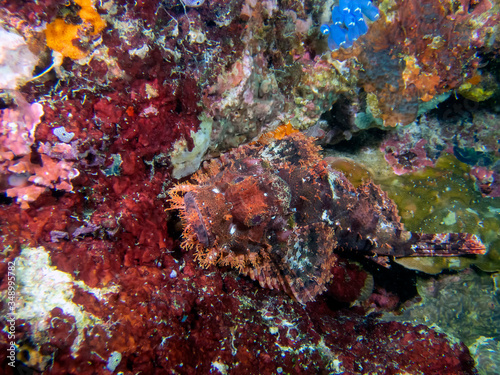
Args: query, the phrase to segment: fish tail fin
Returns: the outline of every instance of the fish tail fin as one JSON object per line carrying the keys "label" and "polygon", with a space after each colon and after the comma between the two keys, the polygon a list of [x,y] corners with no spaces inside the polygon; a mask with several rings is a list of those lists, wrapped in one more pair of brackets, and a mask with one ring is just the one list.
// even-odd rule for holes
{"label": "fish tail fin", "polygon": [[398,256],[454,256],[477,254],[484,254],[486,251],[486,247],[476,235],[465,233],[452,233],[426,234],[412,232],[411,237],[405,244],[404,255],[395,255]]}

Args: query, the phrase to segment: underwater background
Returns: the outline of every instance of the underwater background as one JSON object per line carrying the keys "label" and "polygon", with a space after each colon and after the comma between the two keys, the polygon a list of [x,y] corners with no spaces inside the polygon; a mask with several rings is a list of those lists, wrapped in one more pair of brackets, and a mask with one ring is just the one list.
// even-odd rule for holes
{"label": "underwater background", "polygon": [[[0,373],[13,374],[500,374],[500,0],[24,0],[0,0]],[[413,247],[403,248],[418,233],[430,234]],[[448,233],[463,233],[456,244]]]}

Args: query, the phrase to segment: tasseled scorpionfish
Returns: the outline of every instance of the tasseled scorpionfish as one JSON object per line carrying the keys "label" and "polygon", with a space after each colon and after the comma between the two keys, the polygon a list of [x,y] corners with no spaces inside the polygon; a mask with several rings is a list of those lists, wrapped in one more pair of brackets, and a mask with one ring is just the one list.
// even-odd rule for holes
{"label": "tasseled scorpionfish", "polygon": [[342,173],[333,169],[323,160],[313,139],[297,132],[282,137],[239,147],[205,164],[192,178],[193,183],[180,183],[169,190],[171,209],[178,209],[184,224],[182,248],[195,250],[196,258],[202,266],[228,265],[271,289],[281,289],[303,303],[310,301],[325,290],[332,277],[331,268],[336,263],[338,250],[363,252],[371,257],[448,256],[485,253],[485,247],[475,235],[461,233],[429,234],[414,233],[405,230],[398,214],[396,204],[372,181],[355,188]]}

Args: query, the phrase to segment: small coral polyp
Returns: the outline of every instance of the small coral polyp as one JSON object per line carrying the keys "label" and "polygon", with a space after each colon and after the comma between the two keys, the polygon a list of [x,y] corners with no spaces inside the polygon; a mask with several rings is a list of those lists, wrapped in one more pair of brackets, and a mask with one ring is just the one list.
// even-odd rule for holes
{"label": "small coral polyp", "polygon": [[440,256],[485,253],[485,247],[477,237],[469,234],[453,233],[441,235],[413,233],[404,230],[394,202],[372,182],[363,183],[356,189],[341,172],[332,169],[321,157],[313,139],[297,132],[272,140],[264,136],[265,142],[242,146],[207,163],[194,175],[192,183],[180,183],[169,190],[171,209],[179,209],[184,226],[182,247],[187,250],[194,249],[196,258],[202,266],[227,265],[257,281],[264,287],[283,290],[302,303],[309,302],[326,289],[326,285],[333,277],[332,269],[338,261],[335,249],[358,251],[373,257]]}
{"label": "small coral polyp", "polygon": [[323,24],[320,29],[322,34],[328,36],[328,45],[331,50],[335,50],[341,47],[348,48],[362,35],[368,31],[368,26],[366,20],[374,21],[379,18],[379,11],[370,0],[356,0],[352,1],[346,0],[340,0],[339,5],[332,8],[332,24]]}

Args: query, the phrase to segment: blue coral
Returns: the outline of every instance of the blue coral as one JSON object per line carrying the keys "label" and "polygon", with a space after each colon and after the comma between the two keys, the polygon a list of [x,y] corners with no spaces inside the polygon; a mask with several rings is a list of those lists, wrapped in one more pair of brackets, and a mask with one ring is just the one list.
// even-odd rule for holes
{"label": "blue coral", "polygon": [[368,31],[368,26],[366,20],[374,21],[379,18],[379,9],[369,0],[339,0],[339,5],[332,8],[332,24],[323,24],[320,29],[321,33],[328,36],[328,45],[331,50],[335,50],[341,47],[346,48],[350,47],[359,37]]}

